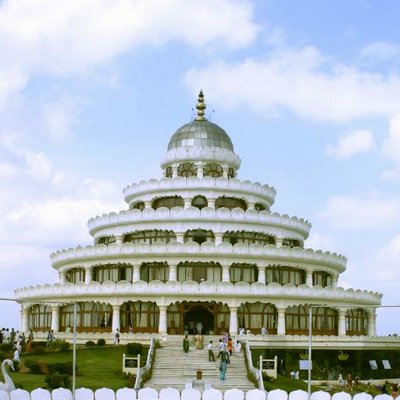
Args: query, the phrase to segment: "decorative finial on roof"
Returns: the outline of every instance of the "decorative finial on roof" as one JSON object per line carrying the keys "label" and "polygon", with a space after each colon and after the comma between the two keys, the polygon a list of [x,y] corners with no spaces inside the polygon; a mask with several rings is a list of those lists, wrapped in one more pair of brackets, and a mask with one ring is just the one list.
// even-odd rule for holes
{"label": "decorative finial on roof", "polygon": [[197,112],[197,117],[194,119],[197,121],[203,121],[207,119],[204,117],[205,113],[206,105],[204,102],[204,95],[202,90],[200,90],[198,97],[198,102],[196,106]]}

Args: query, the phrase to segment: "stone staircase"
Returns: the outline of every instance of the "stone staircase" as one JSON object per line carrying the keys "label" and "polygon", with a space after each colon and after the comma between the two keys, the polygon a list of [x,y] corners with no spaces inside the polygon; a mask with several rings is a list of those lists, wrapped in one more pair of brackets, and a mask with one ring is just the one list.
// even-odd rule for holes
{"label": "stone staircase", "polygon": [[[156,350],[155,361],[153,368],[152,378],[144,384],[144,387],[151,387],[159,390],[166,387],[172,387],[182,391],[185,387],[185,384],[192,383],[193,387],[202,390],[211,386],[216,389],[223,391],[232,388],[236,388],[247,391],[255,388],[254,384],[248,380],[243,351],[240,353],[233,353],[227,371],[224,382],[219,380],[219,358],[214,362],[208,362],[208,353],[206,346],[212,339],[215,357],[218,353],[218,342],[221,336],[203,336],[204,340],[204,349],[195,349],[193,341],[191,341],[189,353],[184,353],[182,347],[182,336],[173,336],[169,335],[167,341],[162,342],[162,347]],[[203,377],[202,381],[196,381],[196,371],[201,369]]]}

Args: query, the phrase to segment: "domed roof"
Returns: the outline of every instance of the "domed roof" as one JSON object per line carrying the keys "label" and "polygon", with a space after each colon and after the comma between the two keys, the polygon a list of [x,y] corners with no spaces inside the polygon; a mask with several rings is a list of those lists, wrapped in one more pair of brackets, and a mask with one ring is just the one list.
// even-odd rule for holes
{"label": "domed roof", "polygon": [[197,107],[198,114],[195,120],[182,126],[174,133],[169,142],[168,146],[168,150],[176,148],[189,146],[202,147],[216,147],[234,151],[233,145],[229,136],[221,127],[207,120],[204,116],[204,111],[206,107],[204,100],[204,96],[202,91],[200,91]]}

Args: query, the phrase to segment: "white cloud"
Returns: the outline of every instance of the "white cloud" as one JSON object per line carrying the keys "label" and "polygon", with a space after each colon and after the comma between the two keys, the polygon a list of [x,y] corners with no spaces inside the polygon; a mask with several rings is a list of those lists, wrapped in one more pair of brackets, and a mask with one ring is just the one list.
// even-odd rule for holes
{"label": "white cloud", "polygon": [[81,108],[85,101],[82,97],[64,95],[59,98],[45,103],[41,105],[41,110],[43,118],[43,122],[48,135],[55,139],[62,139],[70,135],[72,126],[77,123],[79,119],[78,116]]}
{"label": "white cloud", "polygon": [[327,154],[339,158],[347,158],[356,154],[363,153],[370,151],[374,146],[374,140],[373,136],[371,132],[366,130],[357,130],[352,132],[351,132],[339,139],[339,140],[336,146],[331,146],[333,145],[327,147]]}
{"label": "white cloud", "polygon": [[361,57],[370,61],[387,61],[398,58],[400,57],[400,46],[396,44],[388,42],[377,41],[369,44],[361,49],[360,55]]}
{"label": "white cloud", "polygon": [[388,199],[378,198],[369,198],[345,196],[335,196],[329,200],[325,209],[320,215],[333,226],[339,228],[351,229],[378,228],[386,229],[391,224],[395,223],[400,217],[400,204],[396,201]]}
{"label": "white cloud", "polygon": [[0,182],[15,177],[18,171],[18,169],[16,165],[10,162],[6,161],[0,161]]}
{"label": "white cloud", "polygon": [[324,56],[315,48],[310,46],[297,49],[289,49],[273,53],[263,60],[248,59],[242,62],[233,64],[218,62],[208,67],[190,70],[186,77],[187,84],[194,90],[200,85],[206,92],[209,99],[230,108],[246,106],[262,115],[274,113],[282,109],[288,109],[302,117],[317,120],[335,122],[345,122],[356,118],[378,116],[390,117],[400,109],[400,75],[395,73],[388,75],[360,71],[354,68],[338,63]]}
{"label": "white cloud", "polygon": [[131,51],[144,44],[160,45],[168,41],[177,40],[196,46],[240,48],[249,44],[255,39],[259,28],[253,21],[253,5],[246,1],[210,0],[197,1],[193,0],[150,1],[144,0],[127,1],[87,0],[67,2],[61,0],[1,1],[0,6],[0,56],[0,107],[5,104],[9,96],[23,89],[31,77],[37,74],[73,75],[87,73],[92,67],[112,61],[121,54]]}
{"label": "white cloud", "polygon": [[381,177],[382,180],[387,182],[394,183],[400,183],[400,167],[396,167],[396,168],[386,170],[382,172]]}
{"label": "white cloud", "polygon": [[305,243],[305,248],[310,248],[315,250],[332,251],[333,248],[335,248],[335,242],[331,235],[326,234],[322,234],[317,232],[312,231],[309,237]]}
{"label": "white cloud", "polygon": [[400,113],[396,113],[390,120],[389,133],[388,137],[384,141],[382,146],[383,154],[391,159],[398,162],[400,161]]}

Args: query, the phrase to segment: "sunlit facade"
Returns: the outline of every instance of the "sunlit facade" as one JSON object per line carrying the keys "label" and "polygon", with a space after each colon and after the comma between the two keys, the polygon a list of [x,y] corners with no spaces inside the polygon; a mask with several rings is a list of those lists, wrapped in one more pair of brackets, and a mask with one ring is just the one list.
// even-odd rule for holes
{"label": "sunlit facade", "polygon": [[165,157],[161,164],[162,177],[129,185],[122,190],[128,209],[89,219],[88,226],[94,245],[57,251],[51,255],[52,267],[59,272],[59,283],[16,289],[16,296],[21,305],[21,330],[62,332],[73,325],[73,303],[77,304],[77,332],[112,332],[118,329],[122,332],[168,334],[194,333],[199,321],[205,334],[237,333],[240,328],[251,334],[259,334],[263,326],[270,336],[308,335],[309,308],[312,304],[312,329],[314,335],[335,337],[358,336],[372,337],[376,335],[376,309],[381,303],[381,294],[337,287],[339,275],[346,269],[346,258],[339,254],[309,249],[304,246],[312,225],[303,219],[271,212],[277,191],[270,186],[239,179],[238,172],[241,162],[228,135],[222,128],[206,119],[204,97],[200,91],[197,107],[197,117],[177,130],[170,139]]}

